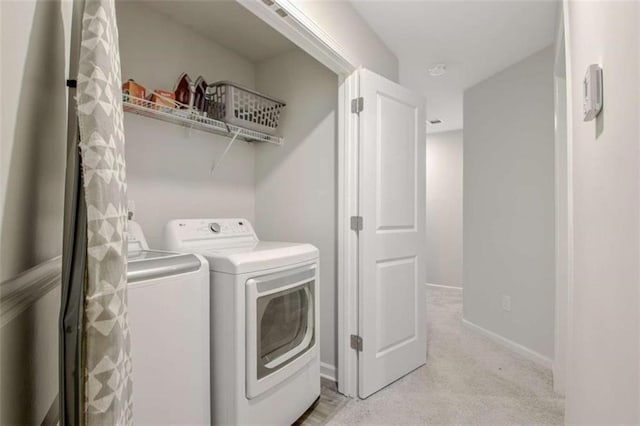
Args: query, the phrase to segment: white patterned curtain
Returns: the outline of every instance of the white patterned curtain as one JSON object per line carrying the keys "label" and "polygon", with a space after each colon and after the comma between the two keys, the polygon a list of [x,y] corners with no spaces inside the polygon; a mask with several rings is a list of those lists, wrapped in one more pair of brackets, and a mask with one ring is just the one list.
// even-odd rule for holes
{"label": "white patterned curtain", "polygon": [[79,132],[80,165],[76,209],[72,223],[65,232],[73,227],[75,242],[68,242],[66,251],[73,252],[73,258],[66,260],[67,270],[63,287],[62,333],[61,342],[63,356],[61,378],[63,394],[61,422],[65,424],[110,425],[133,424],[130,337],[127,315],[127,246],[126,242],[127,212],[123,119],[119,49],[114,0],[86,0],[84,7],[77,86],[77,115]]}

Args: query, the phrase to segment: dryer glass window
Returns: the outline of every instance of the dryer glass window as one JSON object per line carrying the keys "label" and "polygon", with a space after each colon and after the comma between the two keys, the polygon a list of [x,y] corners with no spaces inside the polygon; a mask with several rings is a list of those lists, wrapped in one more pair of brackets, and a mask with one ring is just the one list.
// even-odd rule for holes
{"label": "dryer glass window", "polygon": [[313,346],[315,340],[314,309],[314,280],[310,280],[292,288],[258,297],[256,301],[257,307],[257,366],[258,380],[283,367],[304,353]]}
{"label": "dryer glass window", "polygon": [[308,303],[304,289],[295,289],[270,298],[265,297],[258,301],[259,309],[263,309],[263,316],[260,324],[261,338],[260,356],[265,363],[270,362],[300,344],[306,334]]}

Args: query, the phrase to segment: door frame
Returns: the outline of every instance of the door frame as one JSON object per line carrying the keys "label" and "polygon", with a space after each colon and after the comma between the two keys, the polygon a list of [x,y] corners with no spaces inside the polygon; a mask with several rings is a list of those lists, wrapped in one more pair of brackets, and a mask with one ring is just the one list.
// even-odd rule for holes
{"label": "door frame", "polygon": [[571,114],[571,98],[569,94],[570,80],[570,64],[568,60],[567,25],[565,4],[560,6],[554,46],[554,116],[555,122],[554,135],[555,191],[555,307],[554,330],[554,356],[552,365],[553,383],[554,391],[562,396],[566,394],[567,365],[571,327],[573,272],[573,228],[572,131],[569,125]]}
{"label": "door frame", "polygon": [[291,0],[235,0],[240,4],[328,68],[337,74],[339,83],[338,92],[337,154],[338,186],[337,215],[337,326],[336,334],[338,354],[336,367],[321,363],[321,376],[337,380],[339,392],[349,397],[357,397],[358,373],[356,351],[350,349],[350,334],[358,335],[358,269],[357,234],[350,229],[350,217],[358,215],[358,129],[357,116],[351,113],[351,99],[358,97],[358,87],[357,74],[353,75],[360,65],[333,37],[326,32]]}

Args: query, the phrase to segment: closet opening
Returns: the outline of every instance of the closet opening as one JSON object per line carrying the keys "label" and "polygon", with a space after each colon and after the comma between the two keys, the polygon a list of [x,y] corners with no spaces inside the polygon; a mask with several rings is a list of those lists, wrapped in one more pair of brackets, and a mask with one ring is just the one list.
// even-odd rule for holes
{"label": "closet opening", "polygon": [[231,135],[211,133],[183,123],[174,123],[125,112],[124,120],[129,204],[134,220],[140,223],[152,248],[163,248],[163,229],[168,221],[179,218],[244,218],[250,222],[261,240],[310,243],[319,249],[320,355],[322,377],[336,382],[338,359],[337,313],[338,249],[338,206],[339,76],[236,1],[116,1],[123,83],[132,79],[150,94],[157,91],[173,92],[185,73],[194,81],[200,77],[208,84],[226,81],[283,101],[286,105],[282,111],[275,136],[282,144],[253,141],[240,137],[230,145]]}

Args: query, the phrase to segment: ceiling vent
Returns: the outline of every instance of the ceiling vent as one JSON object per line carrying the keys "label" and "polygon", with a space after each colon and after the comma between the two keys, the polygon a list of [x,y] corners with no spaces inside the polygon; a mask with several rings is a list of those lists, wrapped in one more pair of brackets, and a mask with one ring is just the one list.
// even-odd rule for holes
{"label": "ceiling vent", "polygon": [[428,68],[428,72],[430,76],[434,77],[441,76],[445,74],[447,70],[446,64],[442,63],[438,63],[433,65]]}

